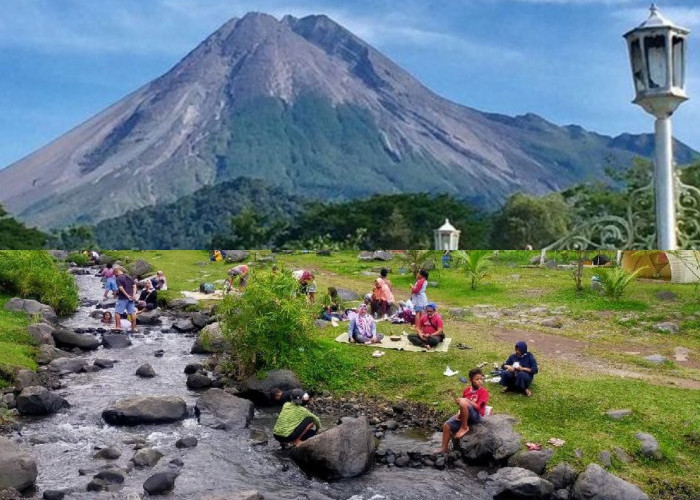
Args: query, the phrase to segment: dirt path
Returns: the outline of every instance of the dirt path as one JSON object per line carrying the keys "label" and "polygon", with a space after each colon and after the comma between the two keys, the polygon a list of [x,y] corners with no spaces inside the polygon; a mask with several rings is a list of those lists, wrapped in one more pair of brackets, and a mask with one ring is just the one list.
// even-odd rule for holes
{"label": "dirt path", "polygon": [[[662,375],[655,371],[638,366],[621,363],[615,363],[604,358],[591,356],[590,350],[600,349],[602,347],[596,343],[520,329],[508,328],[498,325],[484,330],[498,340],[513,344],[520,340],[526,340],[529,349],[539,352],[545,357],[574,363],[585,370],[622,378],[627,378],[643,380],[654,384],[700,390],[700,381]],[[680,365],[691,368],[697,368],[696,362],[690,361],[686,362],[676,362]],[[632,354],[628,351],[616,347],[611,349],[622,354]],[[638,354],[652,354],[652,351],[644,352],[636,351]]]}

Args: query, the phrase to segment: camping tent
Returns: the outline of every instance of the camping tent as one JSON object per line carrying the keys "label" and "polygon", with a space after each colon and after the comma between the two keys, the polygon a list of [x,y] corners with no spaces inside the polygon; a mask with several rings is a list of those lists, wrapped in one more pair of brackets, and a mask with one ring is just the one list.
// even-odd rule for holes
{"label": "camping tent", "polygon": [[666,253],[662,251],[624,251],[622,261],[622,268],[629,272],[644,268],[637,277],[648,278],[657,278],[669,280],[675,283],[688,283],[700,281],[700,251],[685,250]]}

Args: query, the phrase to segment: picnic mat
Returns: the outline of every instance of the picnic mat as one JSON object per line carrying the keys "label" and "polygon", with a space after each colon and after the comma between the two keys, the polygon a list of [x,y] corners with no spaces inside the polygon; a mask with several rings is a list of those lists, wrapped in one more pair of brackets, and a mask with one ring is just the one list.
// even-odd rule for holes
{"label": "picnic mat", "polygon": [[[376,348],[393,349],[414,352],[447,352],[452,339],[451,338],[447,338],[437,346],[427,351],[423,348],[414,345],[409,342],[406,336],[402,335],[400,341],[392,341],[389,336],[385,336],[380,343],[368,344],[369,347]],[[338,342],[349,344],[348,333],[344,332],[335,339]],[[356,345],[364,346],[361,343]]]}
{"label": "picnic mat", "polygon": [[186,297],[189,298],[193,298],[197,300],[221,300],[224,296],[222,290],[217,290],[213,292],[215,293],[208,294],[197,292],[184,291],[180,292]]}

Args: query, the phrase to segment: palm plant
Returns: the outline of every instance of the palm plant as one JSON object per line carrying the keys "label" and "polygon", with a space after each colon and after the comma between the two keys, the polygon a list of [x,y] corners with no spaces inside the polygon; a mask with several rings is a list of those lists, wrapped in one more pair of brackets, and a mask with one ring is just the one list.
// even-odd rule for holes
{"label": "palm plant", "polygon": [[471,288],[475,289],[478,285],[487,275],[491,264],[492,252],[487,250],[473,250],[468,252],[464,251],[460,251],[454,252],[454,257],[458,264],[464,271],[470,281]]}
{"label": "palm plant", "polygon": [[633,272],[629,272],[620,267],[613,268],[601,269],[599,272],[599,276],[603,294],[609,296],[614,300],[619,300],[624,293],[628,285],[635,279],[638,274],[647,267],[644,267],[637,269]]}
{"label": "palm plant", "polygon": [[396,255],[397,259],[410,270],[411,274],[415,275],[420,270],[425,266],[427,262],[432,260],[435,253],[435,251],[425,250],[405,250],[404,252]]}

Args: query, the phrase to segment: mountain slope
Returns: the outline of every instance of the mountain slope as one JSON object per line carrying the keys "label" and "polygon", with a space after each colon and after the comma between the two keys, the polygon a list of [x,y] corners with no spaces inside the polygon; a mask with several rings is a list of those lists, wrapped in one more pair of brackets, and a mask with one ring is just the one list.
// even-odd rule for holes
{"label": "mountain slope", "polygon": [[[452,103],[434,94],[389,59],[325,16],[287,17],[279,21],[269,15],[253,13],[226,23],[166,74],[148,84],[40,150],[0,172],[0,201],[22,220],[44,227],[59,227],[74,223],[92,223],[142,207],[170,203],[199,189],[243,176],[258,178],[306,197],[345,199],[377,193],[421,191],[450,193],[489,208],[516,190],[540,194],[601,175],[606,164],[626,165],[644,146],[644,141],[618,140],[587,132],[577,127],[558,127],[534,115],[513,118],[481,112]],[[675,150],[680,163],[695,153],[681,146]]]}

